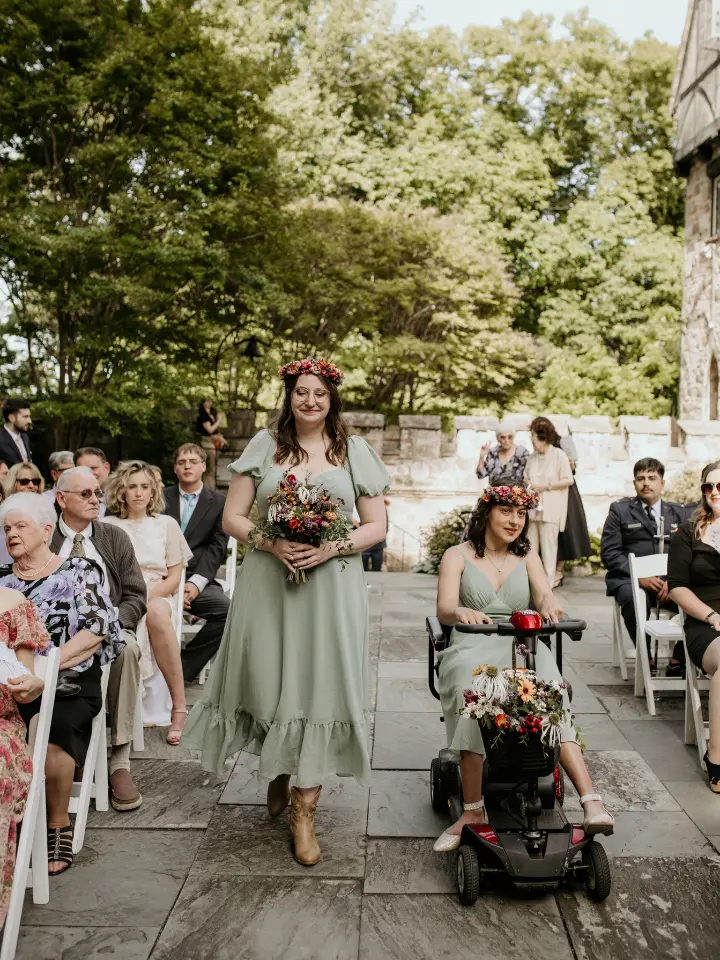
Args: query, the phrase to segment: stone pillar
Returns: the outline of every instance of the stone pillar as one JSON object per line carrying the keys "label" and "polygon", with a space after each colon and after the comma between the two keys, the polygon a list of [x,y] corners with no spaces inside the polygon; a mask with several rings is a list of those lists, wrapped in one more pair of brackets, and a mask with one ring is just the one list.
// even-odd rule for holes
{"label": "stone pillar", "polygon": [[679,420],[678,425],[680,432],[683,451],[687,462],[696,463],[703,466],[716,460],[720,460],[720,421]]}
{"label": "stone pillar", "polygon": [[477,463],[481,447],[486,444],[493,445],[496,441],[496,429],[499,423],[498,418],[494,416],[455,416],[454,421],[454,426],[457,433],[456,440],[456,450],[457,456],[464,459],[473,460]]}
{"label": "stone pillar", "polygon": [[383,456],[384,442],[384,425],[385,419],[384,415],[360,411],[344,413],[344,418],[351,434],[355,434],[365,439],[381,457]]}
{"label": "stone pillar", "polygon": [[620,416],[619,421],[619,428],[625,439],[627,453],[631,466],[638,460],[648,457],[652,457],[666,463],[671,443],[671,433],[672,425],[670,416],[654,419],[643,416]]}
{"label": "stone pillar", "polygon": [[406,415],[399,417],[400,437],[400,455],[402,459],[428,461],[440,458],[441,442],[441,416],[427,415]]}

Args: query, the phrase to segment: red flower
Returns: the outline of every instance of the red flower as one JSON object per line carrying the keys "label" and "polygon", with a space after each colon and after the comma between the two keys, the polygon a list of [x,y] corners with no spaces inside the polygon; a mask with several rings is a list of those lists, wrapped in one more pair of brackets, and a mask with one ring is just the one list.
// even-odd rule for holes
{"label": "red flower", "polygon": [[291,488],[295,488],[297,484],[297,479],[295,475],[289,474],[286,479],[288,484]]}

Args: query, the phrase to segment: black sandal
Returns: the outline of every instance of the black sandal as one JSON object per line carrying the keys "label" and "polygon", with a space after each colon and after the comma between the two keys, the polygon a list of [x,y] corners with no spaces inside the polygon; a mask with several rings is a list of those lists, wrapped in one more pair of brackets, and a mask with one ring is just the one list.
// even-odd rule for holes
{"label": "black sandal", "polygon": [[48,859],[48,864],[59,862],[65,865],[62,869],[54,872],[48,871],[50,877],[58,876],[67,871],[73,865],[74,855],[72,850],[73,836],[73,829],[71,824],[63,827],[47,829]]}
{"label": "black sandal", "polygon": [[720,793],[720,764],[713,763],[709,761],[708,752],[705,752],[704,761],[709,778],[710,788],[714,793]]}

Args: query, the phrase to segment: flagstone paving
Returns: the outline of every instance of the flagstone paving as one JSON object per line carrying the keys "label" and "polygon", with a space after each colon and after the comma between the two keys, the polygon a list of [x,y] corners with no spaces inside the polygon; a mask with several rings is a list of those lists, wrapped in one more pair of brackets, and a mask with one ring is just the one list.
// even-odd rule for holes
{"label": "flagstone paving", "polygon": [[[17,955],[20,960],[424,960],[437,957],[540,960],[673,960],[717,958],[720,905],[720,799],[710,794],[694,748],[683,744],[683,701],[680,695],[663,696],[653,719],[633,690],[612,665],[611,608],[601,580],[566,579],[561,595],[567,612],[592,624],[580,644],[566,643],[564,673],[573,686],[573,708],[587,744],[587,760],[593,778],[617,818],[615,835],[602,841],[611,858],[614,891],[603,905],[592,904],[580,889],[528,900],[503,890],[484,894],[473,908],[461,908],[456,893],[454,857],[432,854],[432,841],[447,824],[429,805],[428,766],[445,738],[437,703],[427,691],[427,643],[423,620],[434,608],[435,579],[418,574],[370,574],[373,731],[373,781],[369,789],[337,777],[325,784],[318,819],[318,836],[324,854],[319,864],[307,870],[291,858],[287,817],[269,820],[255,758],[243,756],[228,764],[224,778],[205,773],[191,752],[165,745],[163,730],[147,731],[146,748],[132,763],[146,802],[131,814],[91,813],[85,845],[72,870],[51,882],[51,902],[43,906],[26,905]],[[579,812],[577,797],[568,783],[566,809]],[[201,689],[192,686],[189,698],[196,701]]]}

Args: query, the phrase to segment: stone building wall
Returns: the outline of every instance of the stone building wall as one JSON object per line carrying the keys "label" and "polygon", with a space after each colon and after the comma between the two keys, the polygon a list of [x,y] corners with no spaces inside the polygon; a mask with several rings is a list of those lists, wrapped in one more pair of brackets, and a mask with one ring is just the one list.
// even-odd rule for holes
{"label": "stone building wall", "polygon": [[[362,412],[346,414],[353,433],[363,436],[385,461],[392,479],[387,561],[388,569],[407,569],[422,558],[422,531],[440,515],[457,506],[474,503],[483,486],[474,474],[481,445],[496,442],[497,416],[456,417],[452,432],[443,433],[439,416],[401,416],[398,425],[385,427],[383,415]],[[561,435],[571,434],[578,450],[577,485],[584,501],[590,532],[600,531],[612,501],[632,494],[632,464],[648,455],[659,459],[666,465],[666,479],[671,483],[689,464],[698,467],[720,457],[720,421],[673,420],[669,417],[653,420],[643,417],[621,417],[617,422],[603,416],[572,417],[564,415],[550,416]],[[226,465],[239,454],[256,430],[256,419],[250,411],[239,411],[230,415],[228,429],[223,431],[233,445],[232,456],[220,459],[217,484],[222,488],[230,481]],[[517,442],[531,449],[528,427],[534,414],[510,414],[503,418],[515,425]]]}

